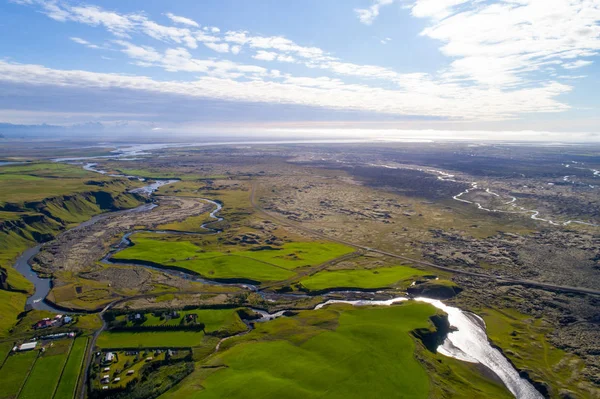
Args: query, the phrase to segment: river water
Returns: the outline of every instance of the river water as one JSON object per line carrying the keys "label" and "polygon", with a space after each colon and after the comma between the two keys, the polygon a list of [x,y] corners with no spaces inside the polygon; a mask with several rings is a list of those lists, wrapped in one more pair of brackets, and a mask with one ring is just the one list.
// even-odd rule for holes
{"label": "river water", "polygon": [[[464,361],[481,363],[495,373],[511,392],[519,399],[539,399],[544,398],[528,381],[520,377],[518,372],[502,354],[502,353],[491,345],[486,334],[485,323],[478,316],[447,305],[438,300],[426,298],[415,298],[414,300],[428,303],[447,313],[449,322],[456,330],[451,332],[443,343],[438,348],[438,352],[443,355]],[[35,293],[27,299],[27,305],[35,309],[66,313],[59,309],[44,301],[51,288],[51,279],[41,278],[31,268],[29,261],[40,251],[40,244],[24,252],[16,261],[15,268],[35,285]],[[395,303],[410,300],[406,297],[396,297],[385,300],[328,300],[316,306],[315,311],[333,303],[345,303],[357,306],[389,306]],[[210,213],[210,217],[215,220],[203,224],[202,227],[215,233],[220,231],[207,226],[224,219],[216,215],[222,210],[222,206],[219,202],[204,199],[215,205],[215,209]],[[255,322],[263,322],[284,316],[286,311],[280,311],[273,314],[257,309],[252,309],[263,316]],[[146,186],[139,192],[150,195],[162,185],[172,183],[174,180],[156,182]],[[73,229],[79,229],[92,224],[115,213],[97,215]],[[139,207],[119,212],[147,212],[154,208],[157,204],[145,204]],[[88,164],[86,169],[104,174],[104,171],[95,170],[93,165]],[[270,299],[277,298],[278,294],[269,293]],[[127,242],[130,232],[123,237],[123,243]],[[257,291],[258,287],[245,287]],[[290,293],[281,295],[289,298]],[[347,292],[348,296],[352,296],[353,292]],[[211,284],[223,284],[221,283],[211,282]]]}

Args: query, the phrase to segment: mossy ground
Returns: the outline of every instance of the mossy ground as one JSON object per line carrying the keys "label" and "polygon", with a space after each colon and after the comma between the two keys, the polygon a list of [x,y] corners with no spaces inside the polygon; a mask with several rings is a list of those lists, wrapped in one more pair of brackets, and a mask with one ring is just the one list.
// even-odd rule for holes
{"label": "mossy ground", "polygon": [[535,318],[525,315],[513,309],[482,309],[479,313],[485,321],[489,338],[496,345],[502,348],[503,352],[513,363],[518,369],[526,371],[533,380],[545,383],[550,389],[551,397],[558,397],[561,390],[565,390],[589,394],[592,398],[593,387],[581,375],[584,364],[579,358],[553,346],[545,336],[553,331],[553,326],[547,324],[543,319]]}

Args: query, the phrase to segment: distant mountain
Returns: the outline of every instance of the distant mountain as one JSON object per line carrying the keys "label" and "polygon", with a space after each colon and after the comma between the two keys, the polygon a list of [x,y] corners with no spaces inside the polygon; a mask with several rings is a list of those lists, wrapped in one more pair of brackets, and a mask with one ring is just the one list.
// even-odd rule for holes
{"label": "distant mountain", "polygon": [[0,123],[0,135],[5,138],[17,137],[34,136],[43,134],[45,135],[49,133],[59,133],[65,130],[65,128],[60,126],[50,125],[46,124],[36,125],[22,125],[6,123]]}

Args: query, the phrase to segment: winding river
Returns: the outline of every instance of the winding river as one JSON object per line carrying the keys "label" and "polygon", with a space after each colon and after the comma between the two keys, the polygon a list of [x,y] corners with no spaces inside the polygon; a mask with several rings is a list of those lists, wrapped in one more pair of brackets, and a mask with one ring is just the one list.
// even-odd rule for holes
{"label": "winding river", "polygon": [[[449,323],[457,329],[449,333],[445,341],[438,348],[438,352],[443,355],[464,361],[480,363],[495,373],[498,377],[515,396],[520,399],[539,399],[543,397],[528,381],[520,377],[518,372],[502,354],[490,344],[486,334],[485,325],[482,319],[475,315],[447,305],[438,300],[426,298],[413,298],[414,300],[428,303],[448,314]],[[27,306],[36,309],[64,313],[63,309],[56,308],[44,301],[51,288],[51,279],[41,278],[32,269],[29,262],[40,250],[41,244],[24,252],[16,261],[15,268],[35,285],[35,293],[27,299]],[[350,299],[359,293],[349,291],[343,293],[348,299],[329,299],[318,305],[313,309],[319,309],[325,306],[336,303],[347,303],[356,306],[389,306],[393,304],[411,299],[407,297],[396,297],[385,300],[367,299]],[[224,219],[216,215],[222,210],[222,205],[218,202],[206,199],[204,200],[216,206],[210,214],[212,220],[203,224],[203,228],[209,230],[214,234],[221,232],[208,226]],[[280,311],[272,314],[259,309],[252,309],[262,316],[255,322],[265,322],[285,315],[287,311]],[[150,195],[164,184],[171,184],[173,180],[155,182],[144,187],[137,192]],[[257,287],[246,285],[242,287],[258,292],[265,297],[272,299],[294,296],[294,294],[284,294],[262,293]],[[96,216],[74,228],[79,229],[92,224],[115,213],[109,213]],[[118,212],[147,212],[158,205],[151,203],[132,209]],[[110,253],[104,260],[108,261],[111,255],[129,245],[129,236],[134,232],[130,232],[124,236],[118,249]],[[181,277],[196,279],[198,277],[177,271],[167,271],[175,273]],[[107,173],[96,169],[94,165],[87,164],[85,169],[99,173]],[[227,284],[201,279],[206,283],[222,285]],[[325,298],[333,294],[340,296],[340,292],[323,294]],[[160,271],[165,272],[165,268]]]}
{"label": "winding river", "polygon": [[[482,189],[477,182],[470,182],[471,187],[453,196],[452,199],[464,203],[476,205],[479,210],[495,213],[520,214],[531,214],[530,218],[537,221],[548,223],[555,226],[567,226],[571,224],[578,224],[596,227],[600,227],[598,224],[576,220],[570,220],[563,222],[557,222],[553,220],[539,217],[541,211],[534,209],[530,209],[517,205],[517,198],[512,196],[509,201],[504,202],[505,205],[515,209],[516,210],[509,210],[486,208],[479,202],[467,200],[462,197],[473,191],[482,190],[491,195],[500,198],[501,196],[497,193],[492,191],[488,188]],[[434,169],[415,168],[403,166],[394,166],[382,164],[377,164],[369,163],[368,166],[379,167],[390,169],[406,169],[439,174],[438,180],[454,182],[465,182],[456,179],[454,174]],[[592,169],[588,169],[596,176],[600,176],[600,171]],[[570,177],[566,176],[563,179]]]}

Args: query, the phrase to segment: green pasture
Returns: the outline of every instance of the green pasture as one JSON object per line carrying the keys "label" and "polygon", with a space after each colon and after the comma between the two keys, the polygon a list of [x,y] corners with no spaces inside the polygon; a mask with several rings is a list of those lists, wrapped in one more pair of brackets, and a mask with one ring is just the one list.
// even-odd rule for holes
{"label": "green pasture", "polygon": [[156,234],[135,234],[131,238],[134,245],[114,255],[114,260],[149,262],[166,267],[179,268],[189,270],[210,279],[246,279],[260,282],[284,280],[295,275],[291,270],[300,267],[317,265],[334,259],[346,254],[353,252],[352,248],[335,243],[319,242],[300,242],[286,243],[278,249],[269,248],[256,250],[246,249],[242,250],[238,247],[233,247],[224,252],[208,248],[206,250],[188,241],[170,241],[156,235]]}
{"label": "green pasture", "polygon": [[[144,327],[161,326],[174,326],[183,325],[184,318],[188,315],[193,314],[197,316],[196,323],[204,323],[206,332],[212,332],[222,330],[230,331],[232,334],[237,332],[244,331],[246,327],[239,317],[236,309],[198,309],[190,310],[178,311],[180,318],[159,317],[151,313],[145,313],[146,321],[138,326]],[[128,327],[135,326],[132,322],[128,321],[127,315],[121,315],[116,318],[117,322],[126,322]]]}
{"label": "green pasture", "polygon": [[[352,309],[346,306],[308,312],[312,315],[290,318],[281,318],[265,324],[258,324],[256,330],[234,342],[210,363],[215,366],[219,364],[225,366],[208,375],[202,383],[204,390],[195,390],[191,385],[199,383],[188,377],[189,385],[184,381],[181,387],[165,397],[214,398],[246,398],[250,397],[271,398],[314,398],[318,397],[337,398],[391,397],[412,398],[428,398],[429,382],[427,374],[414,357],[415,344],[409,333],[412,329],[430,326],[427,318],[437,312],[431,305],[414,303],[386,308],[366,309]],[[263,339],[268,334],[269,338],[262,341],[254,341]]]}
{"label": "green pasture", "polygon": [[[477,369],[451,359],[448,364],[445,357],[425,351],[411,334],[414,329],[431,327],[430,317],[438,312],[432,305],[415,302],[406,302],[388,307],[369,307],[357,308],[347,305],[334,305],[315,311],[302,311],[291,317],[283,317],[269,322],[256,324],[256,329],[247,334],[223,342],[219,352],[210,358],[188,378],[162,397],[167,399],[190,398],[344,398],[429,398],[441,391],[456,393],[453,397],[461,398],[482,397],[507,398],[512,397],[505,388],[481,375]],[[443,371],[443,376],[434,381],[430,375],[437,374],[438,369]],[[416,359],[423,354],[429,362],[425,365]]]}
{"label": "green pasture", "polygon": [[75,340],[70,353],[68,359],[61,376],[60,381],[53,399],[72,399],[74,396],[80,374],[82,370],[83,362],[88,341],[87,337],[80,337]]}
{"label": "green pasture", "polygon": [[200,332],[183,331],[163,332],[114,332],[106,331],[101,334],[96,343],[99,348],[133,348],[156,347],[164,347],[175,348],[201,346],[204,339],[204,333]]}
{"label": "green pasture", "polygon": [[8,355],[11,351],[13,347],[13,343],[9,342],[2,342],[4,343],[0,343],[0,367],[1,369],[3,363]]}
{"label": "green pasture", "polygon": [[29,351],[31,352],[20,353],[9,356],[0,370],[0,399],[6,399],[15,398],[19,392],[29,373],[36,360],[38,355],[38,351]]}
{"label": "green pasture", "polygon": [[53,355],[46,354],[42,354],[35,364],[19,396],[19,399],[51,399],[58,383],[62,371],[69,354],[65,352]]}
{"label": "green pasture", "polygon": [[317,291],[339,287],[348,288],[371,289],[383,288],[397,283],[401,281],[408,281],[428,273],[408,266],[395,266],[374,269],[354,269],[325,271],[321,271],[313,275],[301,280],[301,284],[308,289],[312,291]]}

